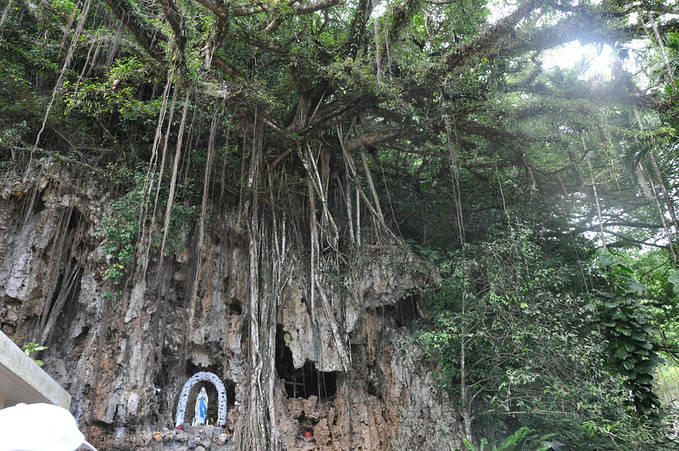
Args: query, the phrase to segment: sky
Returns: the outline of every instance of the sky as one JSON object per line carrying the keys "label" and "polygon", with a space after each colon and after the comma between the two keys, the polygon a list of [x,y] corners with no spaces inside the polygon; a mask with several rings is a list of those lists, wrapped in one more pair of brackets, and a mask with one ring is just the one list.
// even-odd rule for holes
{"label": "sky", "polygon": [[579,41],[575,40],[550,50],[545,51],[542,56],[543,68],[547,70],[558,67],[564,69],[571,69],[582,63],[586,64],[588,67],[581,77],[587,79],[598,77],[605,78],[610,78],[613,65],[616,57],[612,48],[608,45],[599,46],[594,44],[581,45]]}
{"label": "sky", "polygon": [[[587,44],[582,45],[576,40],[543,52],[541,58],[545,70],[555,69],[553,68],[570,69],[582,64],[584,71],[579,77],[584,80],[599,79],[605,80],[610,79],[613,66],[617,58],[614,50],[608,45]],[[490,11],[489,22],[494,23],[511,13],[516,8],[517,0],[489,0],[488,7]],[[633,73],[638,72],[634,50],[642,48],[646,43],[642,41],[638,41],[630,46],[630,57],[622,63],[625,69]],[[380,1],[372,13],[372,17],[379,17],[385,13],[389,1]]]}
{"label": "sky", "polygon": [[[608,45],[587,44],[582,46],[579,41],[575,40],[543,52],[540,58],[544,69],[548,70],[556,68],[571,69],[581,64],[585,71],[580,75],[581,79],[591,80],[596,78],[603,79],[610,79],[612,70],[617,58],[614,50]],[[510,14],[516,7],[516,1],[500,0],[489,0],[488,6],[490,10],[489,22],[493,23]],[[627,45],[630,57],[623,62],[624,69],[632,73],[638,73],[635,50],[639,50],[646,45],[648,41],[636,40]],[[636,17],[631,17],[631,21],[635,21]]]}
{"label": "sky", "polygon": [[[541,57],[544,69],[547,70],[558,67],[562,69],[571,69],[582,63],[588,64],[589,68],[582,74],[581,78],[589,79],[597,77],[602,78],[610,78],[615,56],[610,46],[606,45],[602,47],[592,44],[582,45],[576,40],[557,47],[544,52]],[[504,0],[489,0],[488,5],[490,12],[489,22],[493,23],[510,14],[516,7],[516,2]]]}

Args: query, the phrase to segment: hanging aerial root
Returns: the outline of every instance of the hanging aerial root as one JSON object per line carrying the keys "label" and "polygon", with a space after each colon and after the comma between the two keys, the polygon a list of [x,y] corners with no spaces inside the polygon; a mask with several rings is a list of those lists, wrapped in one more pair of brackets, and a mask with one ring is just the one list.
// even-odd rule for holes
{"label": "hanging aerial root", "polygon": [[10,10],[13,3],[13,0],[8,0],[7,4],[0,19],[0,30],[2,30],[2,27],[5,21],[8,16]]}
{"label": "hanging aerial root", "polygon": [[450,167],[451,183],[453,191],[453,197],[455,205],[456,221],[460,243],[464,245],[465,239],[461,193],[459,181],[459,173],[457,156],[450,128],[450,123],[446,118],[445,123],[449,163]]}
{"label": "hanging aerial root", "polygon": [[[247,351],[249,385],[245,402],[245,410],[234,433],[234,440],[238,449],[271,449],[276,450],[281,448],[280,439],[277,431],[275,412],[272,406],[273,381],[274,375],[276,313],[280,290],[272,287],[270,274],[266,270],[262,270],[262,255],[271,255],[271,250],[266,247],[270,240],[264,239],[268,236],[266,226],[260,222],[259,194],[258,189],[260,184],[262,161],[263,122],[256,108],[254,121],[253,144],[247,178],[247,199],[242,209],[247,215],[249,277],[247,300],[244,304],[243,321],[247,328],[249,341]],[[260,290],[260,282],[264,286]]]}
{"label": "hanging aerial root", "polygon": [[[337,132],[343,157],[346,164],[349,169],[353,181],[358,193],[373,217],[376,221],[384,233],[393,237],[393,235],[387,226],[383,216],[379,207],[375,208],[366,195],[360,185],[357,169],[353,159],[345,147],[345,141],[338,125]],[[372,184],[372,178],[366,162],[363,170],[367,169],[366,176],[369,181],[369,185],[372,185],[372,194],[374,199],[379,205],[379,200]],[[358,216],[356,221],[359,221]],[[358,208],[357,210],[357,217],[358,215]]]}
{"label": "hanging aerial root", "polygon": [[[607,247],[607,243],[606,243],[604,227],[601,210],[598,194],[596,182],[595,182],[593,169],[589,157],[586,157],[586,159],[590,173],[591,180],[592,184],[595,203],[596,205],[600,237],[602,244],[602,246],[605,250]],[[583,144],[583,149],[587,154],[587,148],[583,136],[581,136],[582,146]]]}
{"label": "hanging aerial root", "polygon": [[66,71],[70,67],[73,57],[75,49],[77,44],[90,8],[91,0],[85,0],[85,2],[75,30],[63,65],[55,85],[43,119],[41,127],[37,135],[33,149],[30,153],[27,168],[24,177],[25,181],[30,174],[33,155],[34,152],[38,147],[41,136],[45,129],[48,118],[52,107],[62,87]]}
{"label": "hanging aerial root", "polygon": [[163,234],[160,251],[160,263],[158,267],[158,272],[161,269],[170,222],[172,209],[174,201],[176,189],[177,172],[181,155],[184,134],[191,90],[187,88],[179,131],[176,146],[173,166],[173,170],[170,183],[168,198],[165,214]]}
{"label": "hanging aerial root", "polygon": [[327,321],[332,333],[334,344],[342,365],[343,371],[348,371],[350,367],[349,355],[337,321],[332,308],[319,279],[320,257],[318,226],[316,215],[315,194],[312,182],[309,179],[308,183],[310,223],[310,231],[311,251],[309,263],[309,296],[311,308],[311,313],[312,331],[315,333],[319,325],[315,316],[316,304],[316,293],[318,293],[321,301],[321,305]]}
{"label": "hanging aerial root", "polygon": [[330,226],[330,241],[329,243],[336,251],[339,239],[339,232],[336,224],[328,208],[327,193],[323,183],[309,144],[307,141],[306,146],[307,153],[305,153],[301,150],[301,146],[298,146],[298,154],[311,181],[312,186],[314,190],[318,195],[322,205],[322,212],[325,223],[326,221]]}
{"label": "hanging aerial root", "polygon": [[[157,215],[157,209],[160,197],[160,192],[163,181],[165,170],[170,133],[172,128],[173,119],[177,101],[178,94],[180,89],[180,83],[176,82],[174,88],[170,107],[170,111],[163,141],[163,146],[161,156],[160,169],[157,178],[156,190],[153,205],[153,209],[151,215],[151,222],[146,240],[145,259],[144,273],[146,273],[152,241],[152,235],[155,230]],[[156,169],[154,165],[154,175]]]}
{"label": "hanging aerial root", "polygon": [[63,34],[62,39],[59,45],[59,52],[57,56],[57,60],[61,56],[61,52],[66,42],[67,37],[75,19],[79,5],[80,5],[80,0],[74,4],[65,29]]}
{"label": "hanging aerial root", "polygon": [[[673,244],[672,232],[665,219],[664,212],[657,194],[652,178],[649,173],[649,180],[652,189],[650,192],[644,178],[643,171],[644,169],[640,161],[635,170],[639,184],[648,200],[656,205],[666,236],[674,263],[677,264],[679,258]],[[679,226],[671,197],[668,193],[663,177],[656,160],[654,153],[651,148],[650,155],[651,162],[665,198],[668,211],[674,227],[675,233],[679,237]],[[637,108],[634,106],[633,111],[638,127],[643,133],[643,124]]]}
{"label": "hanging aerial root", "polygon": [[[208,151],[203,184],[203,190],[201,206],[198,228],[196,268],[192,284],[191,295],[189,301],[189,318],[187,324],[188,330],[191,331],[195,312],[194,308],[202,273],[202,258],[204,247],[205,225],[207,215],[209,191],[209,183],[213,161],[218,120],[220,110],[216,110],[213,114],[210,129],[210,133],[208,145]],[[187,332],[187,337],[191,334]]]}
{"label": "hanging aerial root", "polygon": [[[151,155],[148,166],[142,190],[142,204],[139,218],[140,230],[137,242],[137,249],[139,249],[139,260],[141,260],[142,269],[141,273],[144,278],[147,270],[151,243],[151,236],[153,229],[153,223],[149,229],[149,237],[146,236],[146,220],[148,215],[150,196],[155,182],[160,184],[161,180],[156,180],[155,175],[157,164],[158,147],[162,136],[162,129],[165,119],[169,95],[173,80],[174,68],[168,70],[167,79],[164,89],[155,132]],[[172,108],[174,111],[174,102]],[[155,214],[155,205],[154,207],[154,216]],[[169,122],[171,123],[171,117]]]}
{"label": "hanging aerial root", "polygon": [[[63,261],[63,256],[67,241],[68,230],[67,226],[73,212],[72,208],[67,208],[60,214],[56,229],[58,232],[55,236],[55,240],[49,262],[50,274],[44,286],[50,290],[48,291],[43,290],[43,296],[44,300],[42,312],[40,316],[39,329],[44,330],[51,307],[50,302],[54,297],[58,288],[58,277],[61,269],[59,264]],[[59,191],[62,189],[60,185]]]}

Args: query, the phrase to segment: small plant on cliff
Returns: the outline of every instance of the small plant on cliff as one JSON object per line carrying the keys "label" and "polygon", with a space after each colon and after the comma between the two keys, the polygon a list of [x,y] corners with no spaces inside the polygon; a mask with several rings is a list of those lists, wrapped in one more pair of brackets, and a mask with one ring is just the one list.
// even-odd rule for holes
{"label": "small plant on cliff", "polygon": [[32,342],[30,342],[24,345],[23,344],[24,353],[28,356],[39,366],[43,366],[43,361],[35,358],[31,357],[32,354],[36,352],[42,351],[47,349],[47,346],[42,345]]}
{"label": "small plant on cliff", "polygon": [[[104,279],[116,283],[120,282],[127,273],[129,266],[133,262],[141,228],[140,220],[144,206],[144,188],[146,181],[146,175],[140,171],[132,173],[132,188],[126,193],[112,203],[112,214],[103,218],[97,236],[104,238],[103,247],[106,254],[109,266],[104,273]],[[165,250],[166,255],[179,250],[181,246],[180,233],[190,222],[193,216],[195,207],[183,205],[177,202],[173,205],[168,232],[168,244]],[[167,191],[161,188],[158,195],[157,211],[162,211],[167,203]],[[190,180],[179,187],[179,193],[190,192],[193,185]],[[151,238],[153,247],[159,247],[162,234],[154,233]],[[151,180],[149,192],[156,193],[156,180]],[[145,201],[153,204],[153,199]],[[149,209],[153,210],[152,204]]]}
{"label": "small plant on cliff", "polygon": [[139,219],[143,201],[143,188],[145,179],[142,173],[138,172],[133,174],[133,188],[124,195],[112,203],[112,214],[103,218],[98,235],[104,238],[103,247],[110,265],[104,274],[104,279],[115,283],[121,281],[125,274],[127,265],[133,261],[136,243],[140,227]]}

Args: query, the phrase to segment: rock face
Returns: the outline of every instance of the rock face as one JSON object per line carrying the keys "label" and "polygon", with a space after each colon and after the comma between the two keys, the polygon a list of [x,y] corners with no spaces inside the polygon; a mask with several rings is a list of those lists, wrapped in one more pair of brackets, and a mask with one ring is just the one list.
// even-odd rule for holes
{"label": "rock face", "polygon": [[[6,174],[0,190],[0,328],[18,344],[37,342],[49,346],[41,355],[45,370],[73,395],[71,409],[90,442],[102,449],[235,449],[231,438],[243,411],[250,381],[246,350],[250,344],[242,326],[249,279],[247,238],[236,226],[235,214],[222,213],[209,218],[199,262],[195,232],[187,233],[183,249],[160,264],[152,254],[146,275],[134,269],[118,294],[102,276],[110,264],[97,231],[103,217],[110,213],[110,201],[103,180],[77,178],[67,170],[45,162],[41,171],[25,182]],[[408,339],[410,330],[425,318],[420,299],[412,290],[426,281],[415,271],[416,259],[398,247],[365,248],[343,274],[321,274],[329,304],[350,355],[350,369],[344,368],[336,348],[337,333],[330,328],[320,303],[310,304],[305,276],[304,249],[292,249],[295,254],[278,308],[274,394],[275,419],[285,449],[459,449],[459,425],[445,396],[436,389],[431,374]],[[173,430],[177,400],[184,382],[199,370],[218,375],[227,389],[228,413],[226,426]],[[214,388],[207,387],[211,410],[216,405]],[[186,423],[190,423],[194,406],[188,404]],[[216,422],[216,411],[208,410],[208,418]]]}

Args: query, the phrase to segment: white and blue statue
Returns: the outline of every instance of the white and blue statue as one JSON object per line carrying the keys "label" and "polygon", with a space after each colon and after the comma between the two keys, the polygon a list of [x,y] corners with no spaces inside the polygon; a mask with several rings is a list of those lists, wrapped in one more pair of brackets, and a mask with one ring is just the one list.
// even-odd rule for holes
{"label": "white and blue statue", "polygon": [[207,419],[208,397],[206,392],[205,387],[202,387],[196,399],[195,408],[194,418],[192,424],[194,426],[202,426],[207,424]]}
{"label": "white and blue statue", "polygon": [[[201,381],[212,383],[215,387],[218,395],[217,402],[217,420],[216,425],[222,427],[226,424],[227,410],[227,397],[225,388],[223,383],[214,373],[208,372],[198,372],[189,378],[185,383],[182,389],[178,400],[175,424],[175,429],[180,429],[183,427],[185,414],[190,394],[194,386]],[[193,425],[207,425],[208,397],[204,387],[202,387],[197,397],[195,407],[195,411]]]}

